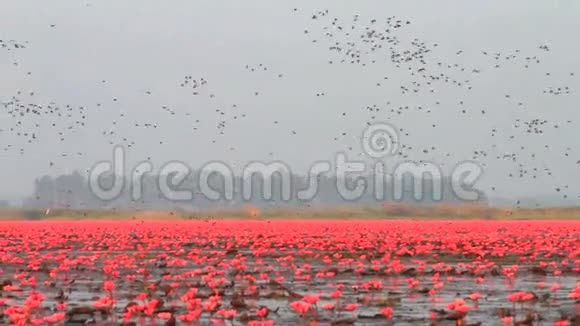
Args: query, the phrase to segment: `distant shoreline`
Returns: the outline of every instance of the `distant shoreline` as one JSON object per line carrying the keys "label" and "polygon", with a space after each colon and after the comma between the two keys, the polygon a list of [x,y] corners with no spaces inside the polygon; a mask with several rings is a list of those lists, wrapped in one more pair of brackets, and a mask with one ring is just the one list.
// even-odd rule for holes
{"label": "distant shoreline", "polygon": [[302,220],[580,220],[580,207],[560,208],[514,209],[508,209],[471,205],[449,205],[445,204],[425,206],[415,206],[399,204],[394,205],[359,207],[325,207],[297,209],[293,208],[260,209],[253,207],[248,207],[241,209],[216,209],[194,212],[185,211],[153,210],[100,210],[56,209],[45,210],[37,209],[0,209],[0,220],[4,221],[41,220],[174,220]]}

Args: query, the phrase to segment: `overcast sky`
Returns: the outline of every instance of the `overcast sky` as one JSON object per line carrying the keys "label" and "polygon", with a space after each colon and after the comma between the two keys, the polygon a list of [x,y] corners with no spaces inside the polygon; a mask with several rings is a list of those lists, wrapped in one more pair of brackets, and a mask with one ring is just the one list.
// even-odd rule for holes
{"label": "overcast sky", "polygon": [[[354,159],[361,159],[360,135],[371,116],[403,129],[400,142],[410,147],[407,159],[435,161],[448,169],[459,162],[473,158],[475,151],[488,154],[478,159],[485,167],[480,186],[495,198],[559,194],[553,189],[568,186],[566,193],[576,199],[580,193],[580,131],[580,44],[576,35],[580,29],[580,2],[572,0],[558,1],[355,1],[155,1],[141,0],[57,1],[3,0],[0,5],[0,39],[25,44],[25,49],[0,49],[0,102],[10,102],[14,95],[25,104],[72,106],[71,117],[38,118],[27,115],[15,119],[0,104],[0,196],[14,198],[31,192],[34,178],[46,174],[56,175],[89,168],[99,161],[111,159],[113,145],[134,143],[127,153],[132,163],[151,157],[156,165],[179,159],[196,168],[211,160],[221,160],[238,167],[252,160],[283,160],[297,171],[306,171],[315,161],[332,159],[337,151],[345,151]],[[386,17],[393,16],[412,22],[396,32],[399,51],[410,48],[415,37],[432,49],[425,57],[428,72],[443,73],[472,86],[471,90],[438,82],[428,86],[423,81],[418,93],[401,94],[401,85],[412,88],[417,76],[410,75],[408,67],[421,68],[420,64],[397,66],[390,61],[385,48],[362,57],[369,64],[340,64],[342,56],[328,49],[338,41],[344,46],[348,39],[330,25],[333,18],[348,30],[355,14],[361,15],[351,39],[363,52],[370,47],[356,37],[367,27],[383,30]],[[195,97],[191,88],[180,86],[186,75],[208,80]],[[523,123],[535,119],[547,120],[542,135],[526,133]],[[38,138],[31,143],[11,129],[19,121]],[[80,106],[84,107],[86,126],[67,130],[77,119]],[[557,96],[543,93],[549,88],[568,87],[570,93]],[[531,171],[525,178],[509,178],[520,169]],[[513,153],[517,154],[517,162],[495,157]],[[312,15],[327,8],[328,14],[313,21]],[[538,58],[525,69],[525,56]],[[551,172],[531,177],[534,168]],[[269,69],[251,73],[245,66],[261,68]],[[375,105],[381,110],[370,113],[367,107]],[[146,123],[156,124],[158,128],[142,127]],[[410,107],[399,115],[397,107]],[[225,128],[217,127],[221,120],[227,121]],[[538,48],[548,44],[550,52]],[[114,131],[114,135],[103,135],[103,131]],[[490,54],[501,53],[499,61]]]}

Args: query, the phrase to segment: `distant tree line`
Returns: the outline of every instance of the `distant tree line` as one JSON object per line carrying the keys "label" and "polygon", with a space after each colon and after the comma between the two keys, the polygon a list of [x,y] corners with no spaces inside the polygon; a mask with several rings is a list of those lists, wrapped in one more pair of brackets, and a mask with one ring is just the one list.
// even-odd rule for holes
{"label": "distant tree line", "polygon": [[[193,199],[179,201],[168,199],[160,189],[158,176],[143,176],[140,188],[143,194],[138,198],[134,197],[131,183],[125,179],[125,186],[119,196],[110,200],[102,200],[90,190],[88,177],[76,172],[56,177],[43,176],[35,180],[33,193],[23,201],[23,208],[112,209],[174,209],[178,208],[186,210],[221,208],[237,208],[249,205],[260,207],[289,207],[359,205],[373,205],[394,202],[422,205],[434,203],[433,182],[424,182],[423,189],[415,189],[412,180],[405,179],[402,185],[402,198],[394,198],[393,184],[386,183],[384,196],[377,198],[372,175],[352,177],[346,182],[349,189],[354,189],[357,180],[363,180],[367,186],[366,191],[358,198],[352,200],[344,198],[338,189],[336,178],[322,175],[317,177],[316,182],[318,188],[316,194],[305,200],[297,199],[296,192],[311,185],[313,181],[304,176],[291,176],[289,180],[284,180],[279,174],[272,174],[271,179],[272,198],[265,198],[263,191],[264,178],[258,175],[252,176],[249,198],[243,197],[244,181],[248,186],[248,180],[238,176],[233,177],[233,199],[223,198],[228,188],[222,175],[214,175],[208,179],[208,183],[213,190],[223,196],[217,200],[207,198],[198,186],[199,173],[191,173],[179,186],[171,186],[171,190],[192,190]],[[440,203],[457,203],[465,202],[454,193],[449,178],[442,178],[442,190]],[[112,187],[114,175],[107,175],[99,182],[103,188]],[[283,187],[287,182],[292,190],[291,198],[286,201],[283,195]],[[480,197],[477,203],[487,205],[487,198],[483,192],[479,191]],[[423,198],[417,199],[420,194]]]}

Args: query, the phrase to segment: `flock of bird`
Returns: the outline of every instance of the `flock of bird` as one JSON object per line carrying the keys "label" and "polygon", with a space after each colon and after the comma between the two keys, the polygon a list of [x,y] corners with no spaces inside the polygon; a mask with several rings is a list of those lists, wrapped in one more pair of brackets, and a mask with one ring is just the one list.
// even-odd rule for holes
{"label": "flock of bird", "polygon": [[9,51],[16,49],[22,49],[26,47],[24,45],[13,40],[0,40],[0,46],[1,48],[6,50]]}
{"label": "flock of bird", "polygon": [[[414,121],[429,121],[429,133],[434,136],[449,127],[436,117],[447,116],[444,120],[472,122],[485,119],[495,109],[469,104],[469,94],[477,90],[476,78],[487,72],[499,71],[505,67],[522,69],[522,73],[534,66],[540,66],[545,55],[554,50],[548,45],[539,45],[536,53],[524,53],[519,50],[503,52],[484,50],[475,51],[481,58],[475,66],[454,59],[461,58],[473,50],[456,50],[454,56],[441,61],[434,53],[444,45],[414,38],[409,41],[400,33],[413,22],[393,16],[382,18],[365,19],[358,15],[347,18],[333,17],[328,9],[304,14],[311,18],[311,24],[301,32],[318,50],[328,51],[327,65],[350,65],[383,69],[386,63],[392,66],[380,79],[368,82],[370,87],[376,87],[378,91],[388,95],[383,103],[361,104],[360,111],[352,112],[336,111],[336,119],[349,119],[351,115],[365,116],[367,126],[376,121],[394,121],[403,140],[397,154],[401,160],[414,160],[425,162],[424,157],[432,157],[436,153],[448,161],[455,155],[449,146],[422,143],[413,144],[410,140],[417,128]],[[19,92],[13,95],[0,94],[0,116],[8,117],[0,121],[0,149],[7,155],[27,155],[26,145],[48,137],[62,142],[77,130],[91,125],[91,115],[106,106],[113,106],[120,98],[111,98],[108,103],[95,103],[81,106],[53,103],[39,103],[33,92]],[[503,120],[514,118],[509,129],[492,126],[488,135],[495,141],[485,144],[473,144],[474,148],[469,156],[455,159],[471,159],[479,162],[485,167],[492,167],[496,161],[508,167],[507,177],[515,179],[552,177],[552,171],[541,158],[548,154],[552,144],[548,143],[527,149],[523,140],[560,130],[567,126],[573,129],[574,120],[553,121],[524,114],[526,100],[507,93],[497,95],[505,104],[516,108],[512,116],[504,114]],[[129,113],[118,111],[106,130],[102,130],[101,134],[109,145],[121,143],[130,148],[137,144],[131,137],[133,128],[159,129],[164,127],[164,120],[148,122],[132,121]],[[252,115],[238,104],[231,102],[226,106],[222,102],[209,109],[217,117],[216,135],[205,135],[214,144],[219,140],[216,136],[225,134],[230,125],[241,119],[251,119]],[[217,85],[212,84],[210,78],[186,74],[181,81],[176,81],[176,87],[194,97],[206,98],[210,104],[218,98]],[[162,105],[159,110],[187,122],[195,133],[206,123],[189,110],[183,110]],[[262,73],[274,79],[281,79],[285,77],[282,67],[272,67],[264,63],[248,64],[244,68],[245,74]],[[539,87],[546,96],[568,96],[574,93],[572,87],[565,85]],[[332,141],[345,145],[347,150],[354,152],[362,150],[350,143],[353,137],[350,131],[338,130]],[[0,40],[0,51],[23,51],[27,49],[26,44],[11,40]],[[451,89],[458,94],[465,94],[465,98],[451,104],[436,96],[444,89]],[[568,160],[580,166],[580,155],[568,147],[558,160]],[[570,192],[568,185],[557,185],[553,191],[564,198],[580,197]],[[269,96],[248,85],[239,85],[247,90],[248,97]],[[272,120],[273,124],[293,135],[299,134],[293,126],[286,126],[278,120]],[[320,90],[311,94],[317,98],[333,96],[332,90]],[[7,144],[1,140],[8,135],[21,139],[19,143]],[[431,103],[417,105],[411,104],[419,97]],[[555,76],[561,81],[575,78],[575,72],[569,72],[566,79]],[[64,157],[83,154],[83,152],[59,154]],[[143,97],[150,97],[154,95],[151,91],[143,91]],[[302,10],[294,7],[293,14],[302,15]],[[409,99],[408,104],[397,105],[393,102],[404,102]],[[534,143],[543,142],[544,138],[537,138]],[[545,72],[545,78],[551,77],[551,72]],[[490,191],[497,191],[498,186],[492,186]],[[397,92],[400,100],[392,100]],[[402,71],[405,78],[396,77]],[[405,120],[407,114],[413,118]],[[122,128],[119,121],[125,121]],[[165,145],[162,139],[158,145]]]}

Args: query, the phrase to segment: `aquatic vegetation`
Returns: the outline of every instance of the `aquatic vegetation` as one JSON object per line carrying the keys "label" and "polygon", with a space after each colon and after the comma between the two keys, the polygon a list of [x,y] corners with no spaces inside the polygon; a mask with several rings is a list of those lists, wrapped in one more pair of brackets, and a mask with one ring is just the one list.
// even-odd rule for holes
{"label": "aquatic vegetation", "polygon": [[0,222],[0,323],[16,325],[59,325],[88,322],[127,325],[183,325],[212,324],[222,325],[353,324],[400,324],[523,325],[549,324],[572,325],[579,322],[578,307],[580,300],[580,222],[570,221],[240,221],[222,221],[74,222]]}

